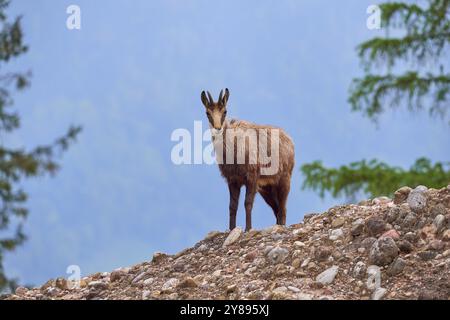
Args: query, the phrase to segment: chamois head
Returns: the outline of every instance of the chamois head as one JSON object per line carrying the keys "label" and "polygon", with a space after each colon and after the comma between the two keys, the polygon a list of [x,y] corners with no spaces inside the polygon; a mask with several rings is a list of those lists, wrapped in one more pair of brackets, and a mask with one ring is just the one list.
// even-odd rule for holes
{"label": "chamois head", "polygon": [[208,118],[211,127],[220,132],[223,128],[224,123],[227,112],[226,107],[229,96],[229,90],[225,88],[225,93],[221,90],[218,101],[215,103],[209,91],[208,90],[206,94],[203,90],[201,96],[201,100],[204,105],[206,109],[206,114]]}

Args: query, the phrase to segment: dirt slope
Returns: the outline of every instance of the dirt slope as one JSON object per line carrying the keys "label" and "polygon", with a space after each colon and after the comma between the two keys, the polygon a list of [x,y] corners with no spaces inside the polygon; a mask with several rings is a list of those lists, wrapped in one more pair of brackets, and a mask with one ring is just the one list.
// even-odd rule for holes
{"label": "dirt slope", "polygon": [[48,281],[43,287],[31,289],[18,288],[15,294],[3,297],[7,299],[450,299],[450,186],[439,190],[418,187],[412,190],[406,186],[395,193],[394,199],[378,198],[362,202],[358,205],[336,206],[321,214],[305,215],[304,222],[286,227],[274,226],[264,230],[253,230],[247,233],[238,228],[229,233],[211,232],[193,247],[174,255],[156,253],[151,261],[111,272],[97,273],[81,279],[78,288],[67,288],[77,284],[61,278]]}

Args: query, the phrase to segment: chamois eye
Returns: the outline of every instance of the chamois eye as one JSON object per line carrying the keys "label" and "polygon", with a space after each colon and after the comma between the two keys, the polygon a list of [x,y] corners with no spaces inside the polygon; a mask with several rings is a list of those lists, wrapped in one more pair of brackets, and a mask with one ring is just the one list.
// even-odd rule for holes
{"label": "chamois eye", "polygon": [[227,111],[224,111],[224,115],[228,114],[227,113]]}

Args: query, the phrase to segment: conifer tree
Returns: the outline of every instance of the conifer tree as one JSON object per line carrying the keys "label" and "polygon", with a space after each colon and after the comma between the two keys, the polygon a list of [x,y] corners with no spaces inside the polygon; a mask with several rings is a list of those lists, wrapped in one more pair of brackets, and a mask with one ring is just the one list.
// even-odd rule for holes
{"label": "conifer tree", "polygon": [[[349,102],[353,111],[360,112],[375,122],[379,121],[379,115],[391,108],[403,108],[410,112],[425,110],[438,121],[444,121],[450,125],[449,111],[450,107],[450,74],[448,70],[450,66],[449,54],[450,38],[450,0],[428,0],[424,6],[399,2],[389,2],[381,4],[381,25],[385,32],[385,36],[371,39],[359,45],[357,51],[365,72],[364,77],[354,79],[350,87]],[[327,168],[319,161],[303,165],[301,170],[305,177],[303,188],[317,191],[322,197],[328,192],[334,197],[344,196],[354,200],[357,195],[364,194],[373,197],[384,195],[389,196],[398,188],[405,185],[414,187],[420,184],[436,188],[443,187],[450,183],[450,162],[433,162],[425,157],[421,157],[408,169],[393,167],[377,159],[357,161],[337,168]]]}
{"label": "conifer tree", "polygon": [[27,47],[23,42],[23,35],[21,25],[21,17],[16,17],[12,20],[8,19],[6,11],[10,1],[0,0],[0,134],[2,138],[0,145],[0,276],[0,291],[13,290],[17,285],[17,279],[8,279],[4,269],[4,257],[6,252],[13,251],[27,239],[23,231],[23,223],[28,214],[26,206],[27,198],[27,192],[21,188],[23,180],[48,174],[54,174],[58,168],[57,158],[61,152],[67,149],[69,145],[76,137],[80,131],[80,127],[70,127],[65,135],[58,138],[53,142],[47,145],[40,145],[28,150],[24,148],[16,148],[8,147],[4,142],[5,136],[20,128],[20,116],[18,112],[13,106],[13,101],[11,95],[11,91],[21,91],[29,85],[30,77],[29,71],[9,72],[4,71],[7,63],[18,58],[27,51]]}

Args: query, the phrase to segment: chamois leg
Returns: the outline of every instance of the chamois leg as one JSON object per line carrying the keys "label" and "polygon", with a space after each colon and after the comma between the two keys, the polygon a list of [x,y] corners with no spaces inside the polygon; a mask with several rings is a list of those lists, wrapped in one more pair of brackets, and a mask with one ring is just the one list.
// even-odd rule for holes
{"label": "chamois leg", "polygon": [[238,207],[240,192],[240,186],[236,184],[230,183],[228,184],[230,197],[229,208],[229,225],[230,231],[234,229],[236,226],[236,218]]}
{"label": "chamois leg", "polygon": [[277,221],[278,223],[278,210],[279,212],[278,198],[276,195],[276,189],[271,186],[263,186],[259,191],[259,192],[265,201],[272,209],[274,214]]}
{"label": "chamois leg", "polygon": [[290,189],[290,178],[286,178],[281,180],[278,188],[279,211],[277,219],[277,224],[281,225],[285,225],[286,223],[286,205],[288,196]]}
{"label": "chamois leg", "polygon": [[248,231],[252,228],[251,214],[255,196],[256,194],[256,184],[254,183],[250,183],[246,185],[245,208],[246,212],[246,226],[245,230]]}

